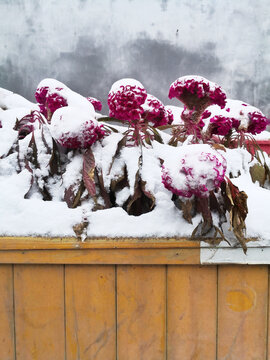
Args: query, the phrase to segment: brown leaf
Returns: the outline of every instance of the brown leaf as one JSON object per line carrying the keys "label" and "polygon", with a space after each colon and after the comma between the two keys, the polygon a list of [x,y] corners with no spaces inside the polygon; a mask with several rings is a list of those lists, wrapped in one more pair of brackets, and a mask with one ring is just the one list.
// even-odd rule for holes
{"label": "brown leaf", "polygon": [[99,170],[96,169],[96,173],[99,185],[100,193],[103,199],[105,204],[105,208],[111,208],[112,206],[110,199],[110,197],[106,190],[104,186],[104,183],[102,171],[101,169]]}
{"label": "brown leaf", "polygon": [[183,212],[183,217],[188,223],[192,224],[192,219],[193,205],[192,200],[181,201],[181,208]]}
{"label": "brown leaf", "polygon": [[197,207],[198,211],[202,214],[203,220],[202,228],[201,229],[201,235],[203,236],[210,232],[212,230],[213,226],[213,221],[211,212],[210,208],[209,199],[206,197],[204,198],[197,199]]}
{"label": "brown leaf", "polygon": [[84,182],[82,181],[81,180],[79,184],[77,183],[73,184],[66,189],[65,190],[64,196],[64,200],[67,204],[69,208],[76,208],[80,203],[81,197],[85,188],[84,186]]}
{"label": "brown leaf", "polygon": [[52,175],[59,174],[60,174],[60,166],[61,164],[60,159],[60,155],[57,144],[56,143],[54,139],[53,140],[53,145],[51,157],[49,162],[50,172]]}
{"label": "brown leaf", "polygon": [[225,152],[226,152],[226,149],[224,145],[217,143],[215,143],[211,145],[212,148],[216,150],[221,150]]}
{"label": "brown leaf", "polygon": [[262,188],[266,180],[266,170],[264,166],[258,163],[256,164],[255,164],[249,169],[252,180],[255,183],[257,180]]}
{"label": "brown leaf", "polygon": [[151,211],[154,208],[156,199],[155,198],[155,197],[150,191],[146,190],[146,182],[142,180],[140,182],[142,192],[143,192],[146,197],[150,199],[151,203],[150,208]]}
{"label": "brown leaf", "polygon": [[76,235],[77,239],[80,240],[81,240],[81,238],[83,234],[86,230],[89,224],[89,222],[85,220],[85,221],[82,222],[73,226],[73,230]]}
{"label": "brown leaf", "polygon": [[83,157],[83,167],[82,176],[85,188],[86,188],[92,198],[96,198],[96,194],[95,175],[95,160],[94,155],[91,149],[91,147],[84,152]]}

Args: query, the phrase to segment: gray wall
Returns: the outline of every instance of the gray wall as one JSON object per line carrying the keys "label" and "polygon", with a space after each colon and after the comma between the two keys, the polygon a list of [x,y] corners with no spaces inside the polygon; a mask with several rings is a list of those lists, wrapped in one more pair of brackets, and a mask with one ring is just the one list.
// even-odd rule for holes
{"label": "gray wall", "polygon": [[221,84],[227,91],[229,97],[241,99],[261,108],[270,117],[270,0],[99,0],[0,0],[0,86],[32,99],[36,87],[40,80],[46,77],[54,77],[84,95],[95,96],[106,102],[108,92],[112,83],[122,77],[135,77],[143,83],[148,91],[168,104],[177,104],[167,98],[170,83],[180,76],[190,74],[199,74]]}

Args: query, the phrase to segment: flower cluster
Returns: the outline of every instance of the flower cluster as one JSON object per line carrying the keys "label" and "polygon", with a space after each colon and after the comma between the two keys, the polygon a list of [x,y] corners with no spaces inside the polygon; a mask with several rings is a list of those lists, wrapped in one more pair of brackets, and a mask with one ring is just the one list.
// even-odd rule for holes
{"label": "flower cluster", "polygon": [[249,133],[254,134],[252,135],[258,134],[265,130],[267,126],[270,122],[270,120],[265,117],[260,111],[253,111],[255,112],[251,112],[248,114],[249,120],[249,124],[247,130]]}
{"label": "flower cluster", "polygon": [[233,127],[233,122],[231,118],[223,116],[217,116],[219,115],[212,117],[210,120],[210,126],[211,135],[222,135],[224,136],[228,134]]}
{"label": "flower cluster", "polygon": [[169,98],[177,98],[181,101],[190,109],[197,109],[203,100],[206,109],[206,107],[212,104],[216,104],[223,108],[225,107],[226,101],[226,95],[222,88],[216,84],[202,77],[196,76],[185,76],[179,78],[171,84],[169,92]]}
{"label": "flower cluster", "polygon": [[97,111],[101,111],[102,109],[102,105],[101,101],[100,101],[97,99],[93,97],[87,97],[87,99],[93,106],[96,112]]}
{"label": "flower cluster", "polygon": [[[40,110],[43,115],[47,118],[48,118],[48,112],[49,112],[51,116],[58,108],[63,107],[68,105],[67,100],[62,96],[58,93],[54,92],[50,92],[50,89],[47,86],[43,87],[37,88],[35,95],[36,99],[39,104]],[[64,88],[57,88],[58,92],[62,92],[60,91]]]}
{"label": "flower cluster", "polygon": [[64,107],[55,111],[52,118],[50,129],[51,134],[56,141],[63,146],[67,148],[73,149],[82,148],[87,148],[97,141],[105,136],[105,132],[95,119],[87,111],[73,107]]}
{"label": "flower cluster", "polygon": [[[173,163],[166,166],[163,163],[162,170],[162,182],[166,188],[176,195],[183,197],[189,198],[194,195],[198,197],[205,197],[209,195],[209,192],[220,186],[221,183],[224,179],[226,168],[226,161],[224,157],[208,145],[190,145],[188,151],[180,156],[177,160],[177,164]],[[206,151],[201,151],[203,146]]]}
{"label": "flower cluster", "polygon": [[155,96],[148,94],[144,104],[143,103],[142,107],[144,110],[143,115],[142,113],[142,118],[153,126],[156,127],[161,126],[169,124],[168,123],[173,121],[173,117],[172,113],[170,109],[165,109],[165,107],[160,100],[155,97]]}
{"label": "flower cluster", "polygon": [[145,101],[147,97],[146,90],[140,82],[133,79],[124,79],[118,81],[114,83],[109,93],[108,97],[109,115],[120,120],[124,121],[128,121],[131,123],[137,120],[140,120],[141,116],[144,112],[142,105]]}

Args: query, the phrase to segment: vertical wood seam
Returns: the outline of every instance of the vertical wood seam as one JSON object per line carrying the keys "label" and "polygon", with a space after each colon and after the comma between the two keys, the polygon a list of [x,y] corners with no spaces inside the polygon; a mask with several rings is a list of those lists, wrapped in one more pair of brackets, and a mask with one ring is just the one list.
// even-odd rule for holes
{"label": "vertical wood seam", "polygon": [[63,289],[64,295],[63,293],[64,299],[64,318],[64,359],[66,360],[67,358],[67,350],[66,333],[66,266],[64,263],[63,268]]}
{"label": "vertical wood seam", "polygon": [[116,345],[116,357],[115,355],[116,360],[118,360],[118,307],[117,300],[118,302],[117,295],[117,265],[115,265],[115,329],[116,333],[115,337]]}
{"label": "vertical wood seam", "polygon": [[165,359],[167,360],[168,358],[168,265],[165,265]]}
{"label": "vertical wood seam", "polygon": [[268,360],[268,346],[269,342],[268,338],[269,334],[269,289],[270,291],[269,284],[269,266],[267,266],[268,283],[267,288],[267,308],[266,325],[266,360]]}
{"label": "vertical wood seam", "polygon": [[17,358],[16,341],[16,323],[15,300],[15,289],[14,272],[14,267],[15,265],[13,263],[12,268],[12,289],[13,307],[13,338],[14,356],[14,360],[18,359]]}
{"label": "vertical wood seam", "polygon": [[216,265],[216,360],[218,360],[218,332],[219,308],[219,265]]}

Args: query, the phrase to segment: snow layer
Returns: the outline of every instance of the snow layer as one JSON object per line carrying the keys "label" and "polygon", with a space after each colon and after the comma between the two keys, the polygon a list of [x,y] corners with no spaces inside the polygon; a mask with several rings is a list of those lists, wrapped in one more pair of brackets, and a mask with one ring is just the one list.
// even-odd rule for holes
{"label": "snow layer", "polygon": [[[78,174],[82,166],[82,155],[76,155],[67,167],[66,175],[55,187],[55,195],[52,201],[43,201],[39,195],[33,194],[29,199],[23,198],[31,186],[31,173],[25,169],[18,174],[16,170],[17,158],[16,152],[0,160],[0,235],[16,235],[27,236],[31,235],[50,236],[74,236],[72,226],[79,223],[87,216],[89,223],[87,230],[87,236],[110,236],[114,237],[123,236],[137,237],[164,236],[189,236],[201,219],[200,214],[193,218],[193,224],[187,223],[182,217],[181,211],[176,208],[171,198],[172,194],[163,185],[161,181],[161,175],[160,159],[174,161],[174,151],[181,151],[184,147],[188,150],[190,146],[184,145],[180,149],[154,142],[152,148],[125,147],[111,165],[112,154],[116,153],[117,145],[121,138],[121,133],[113,133],[108,137],[104,138],[102,145],[98,143],[93,146],[97,166],[102,168],[105,188],[109,186],[110,180],[117,176],[125,163],[128,173],[129,187],[119,192],[116,200],[120,207],[92,212],[92,204],[85,203],[80,207],[73,209],[68,208],[66,203],[60,201],[61,197],[61,185],[67,187],[79,179]],[[251,155],[242,149],[233,149],[222,153],[227,162],[227,176],[233,176],[232,182],[247,193],[249,212],[246,221],[248,237],[257,237],[261,239],[261,244],[269,244],[270,234],[270,225],[268,211],[270,200],[270,189],[260,187],[258,183],[252,183],[249,173],[249,168],[252,163]],[[128,215],[120,206],[133,193],[136,173],[139,159],[141,159],[140,173],[142,178],[146,183],[146,190],[155,194],[156,202],[155,208],[150,212],[137,217]],[[7,153],[16,140],[17,133],[13,130],[16,118],[20,118],[29,113],[29,108],[22,108],[18,108],[0,112],[0,119],[3,126],[0,130],[0,157]],[[48,162],[48,154],[41,152],[42,170],[46,176]],[[29,141],[30,134],[25,139],[20,141],[20,147],[22,151]],[[37,145],[41,134],[37,133],[36,139]],[[270,162],[266,155],[266,161],[270,167]],[[202,151],[206,145],[201,145]]]}

